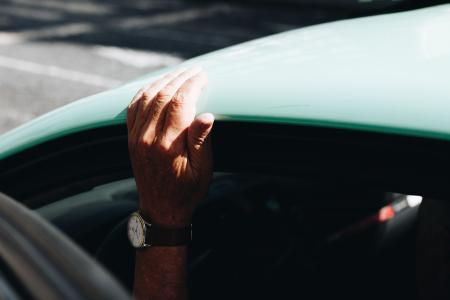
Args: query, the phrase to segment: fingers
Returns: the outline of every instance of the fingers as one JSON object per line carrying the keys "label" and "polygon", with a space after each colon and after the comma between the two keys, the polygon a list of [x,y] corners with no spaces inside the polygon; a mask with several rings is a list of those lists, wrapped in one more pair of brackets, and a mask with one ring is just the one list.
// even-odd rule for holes
{"label": "fingers", "polygon": [[191,166],[194,171],[201,172],[200,169],[202,165],[207,158],[208,155],[211,155],[211,146],[209,142],[209,137],[213,126],[214,120],[214,116],[208,112],[197,117],[188,128],[188,150],[190,162]]}
{"label": "fingers", "polygon": [[214,120],[214,116],[209,113],[205,113],[198,116],[191,124],[188,129],[188,147],[190,153],[195,153],[201,151],[202,147],[207,139],[210,133],[213,126]]}
{"label": "fingers", "polygon": [[[127,125],[129,129],[129,136],[135,138],[131,139],[149,145],[157,141],[160,146],[169,149],[178,149],[190,152],[194,156],[200,153],[211,129],[214,119],[210,114],[200,116],[194,121],[196,111],[195,106],[198,99],[203,88],[207,83],[207,74],[197,67],[184,70],[178,70],[165,76],[140,90],[133,99],[128,107]],[[176,143],[176,147],[172,148],[173,144],[175,140],[181,141]],[[184,138],[188,135],[188,139]]]}
{"label": "fingers", "polygon": [[171,76],[171,72],[167,74],[163,77],[143,87],[137,92],[128,106],[127,119],[127,127],[129,132],[131,132],[135,124],[136,119],[138,111],[140,104],[139,99],[140,101],[142,97],[144,93],[144,92],[159,82],[164,80],[167,76]]}
{"label": "fingers", "polygon": [[175,78],[187,70],[183,68],[167,74],[159,79],[148,85],[142,88],[135,96],[131,102],[129,106],[129,112],[130,116],[127,119],[127,123],[129,128],[133,128],[137,119],[139,124],[138,125],[139,129],[146,123],[149,105],[154,97],[170,82]]}
{"label": "fingers", "polygon": [[128,131],[130,133],[132,130],[133,129],[137,113],[137,105],[135,101],[133,101],[129,104],[127,114],[127,121],[126,119]]}
{"label": "fingers", "polygon": [[164,126],[164,140],[169,143],[173,141],[191,125],[195,117],[196,109],[196,103],[200,95],[202,90],[207,83],[207,76],[205,72],[202,71],[184,81],[175,94],[172,99],[167,105]]}
{"label": "fingers", "polygon": [[189,79],[194,77],[201,72],[201,68],[195,67],[187,70],[179,74],[175,77],[168,83],[156,94],[154,98],[149,105],[149,109],[147,113],[147,121],[144,127],[144,131],[141,135],[147,140],[153,140],[155,137],[155,135],[162,135],[161,131],[165,130],[164,125],[166,116],[165,114],[166,106],[170,105],[176,98],[176,96],[181,88]]}
{"label": "fingers", "polygon": [[134,126],[139,106],[139,102],[138,101],[142,96],[144,92],[151,84],[146,86],[145,86],[138,91],[128,106],[127,119],[127,127],[129,132],[131,132]]}

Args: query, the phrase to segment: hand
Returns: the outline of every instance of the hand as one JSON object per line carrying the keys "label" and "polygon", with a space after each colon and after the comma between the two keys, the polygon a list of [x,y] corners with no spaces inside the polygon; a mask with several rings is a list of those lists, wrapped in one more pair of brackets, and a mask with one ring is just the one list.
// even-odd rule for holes
{"label": "hand", "polygon": [[190,223],[192,215],[198,203],[206,194],[212,174],[212,154],[209,136],[214,122],[212,114],[203,114],[195,118],[196,112],[195,106],[203,88],[207,83],[207,74],[199,68],[191,68],[186,70],[178,70],[165,76],[140,90],[129,105],[127,119],[129,152],[139,195],[139,205],[141,214],[150,218],[151,222],[158,225],[168,227],[184,227]]}

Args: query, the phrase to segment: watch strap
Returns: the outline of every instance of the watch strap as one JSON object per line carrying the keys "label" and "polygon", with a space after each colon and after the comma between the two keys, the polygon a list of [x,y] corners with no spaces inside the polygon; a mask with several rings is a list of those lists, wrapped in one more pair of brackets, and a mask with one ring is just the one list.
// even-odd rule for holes
{"label": "watch strap", "polygon": [[185,245],[189,243],[192,239],[192,225],[189,225],[183,228],[166,228],[157,226],[146,222],[146,230],[145,243],[151,246],[176,246]]}

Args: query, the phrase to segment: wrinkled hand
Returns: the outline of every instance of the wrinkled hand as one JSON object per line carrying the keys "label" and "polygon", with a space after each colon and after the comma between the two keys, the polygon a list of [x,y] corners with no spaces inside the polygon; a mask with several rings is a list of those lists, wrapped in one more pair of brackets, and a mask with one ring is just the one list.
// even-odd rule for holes
{"label": "wrinkled hand", "polygon": [[195,118],[196,112],[195,106],[203,88],[207,82],[207,74],[199,68],[191,68],[186,70],[177,70],[156,81],[140,90],[129,105],[127,119],[129,151],[133,170],[138,190],[140,212],[155,224],[168,227],[183,227],[189,224],[194,210],[198,203],[206,194],[212,174],[212,154],[209,136],[215,118],[210,114],[203,114]]}

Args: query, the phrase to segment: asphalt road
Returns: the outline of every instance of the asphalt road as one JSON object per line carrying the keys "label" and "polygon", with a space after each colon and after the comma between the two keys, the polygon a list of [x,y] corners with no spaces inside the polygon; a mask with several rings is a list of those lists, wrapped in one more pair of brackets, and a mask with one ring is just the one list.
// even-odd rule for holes
{"label": "asphalt road", "polygon": [[118,0],[102,1],[74,0],[70,1],[54,0],[0,0],[0,134],[44,113],[75,100],[119,85],[131,79],[167,65],[176,64],[188,58],[252,39],[295,28],[341,18],[343,14],[316,9],[282,5],[238,4],[236,0],[227,2],[167,0]]}

